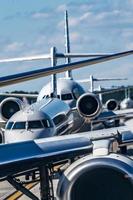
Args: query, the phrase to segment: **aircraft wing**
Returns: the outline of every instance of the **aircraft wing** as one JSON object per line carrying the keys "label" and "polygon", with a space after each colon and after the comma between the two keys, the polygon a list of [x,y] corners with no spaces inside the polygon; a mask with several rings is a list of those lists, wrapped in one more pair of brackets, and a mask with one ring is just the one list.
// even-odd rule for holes
{"label": "aircraft wing", "polygon": [[0,179],[4,179],[8,176],[17,174],[31,169],[35,169],[42,165],[43,165],[59,161],[66,159],[69,159],[79,155],[84,155],[87,153],[91,153],[92,151],[93,145],[93,141],[107,140],[111,138],[117,138],[118,134],[118,132],[122,134],[124,133],[128,133],[128,137],[123,137],[125,143],[127,139],[128,141],[133,142],[133,133],[125,127],[120,127],[116,128],[113,128],[94,131],[82,133],[63,136],[59,136],[42,139],[31,141],[22,142],[9,144],[4,144],[0,145]]}
{"label": "aircraft wing", "polygon": [[133,108],[129,108],[131,109],[126,109],[113,111],[115,114],[119,116],[120,115],[125,115],[125,117],[131,116],[131,114],[133,118]]}
{"label": "aircraft wing", "polygon": [[105,122],[103,121],[110,120],[115,120],[123,118],[127,120],[128,119],[129,119],[133,118],[133,109],[126,109],[122,110],[110,111],[107,110],[106,112],[106,110],[100,113],[98,117],[91,121],[94,123]]}
{"label": "aircraft wing", "polygon": [[133,54],[133,50],[130,50],[132,51],[128,51],[114,54],[108,56],[104,56],[92,59],[82,60],[84,61],[75,62],[67,64],[65,64],[53,67],[43,68],[45,69],[40,69],[32,71],[25,72],[23,73],[17,74],[1,77],[0,78],[0,87],[5,86],[30,80],[46,76],[53,74],[60,73],[65,71],[77,69],[83,67],[90,65],[92,65],[104,62],[115,59],[126,56]]}
{"label": "aircraft wing", "polygon": [[23,142],[8,144],[4,144],[0,145],[0,179],[4,178],[10,175],[17,174],[15,173],[23,172],[27,170],[36,168],[43,163],[44,164],[52,163],[58,161],[66,159],[91,152],[92,150],[92,143],[88,138],[81,136],[62,136],[58,137],[54,137]]}

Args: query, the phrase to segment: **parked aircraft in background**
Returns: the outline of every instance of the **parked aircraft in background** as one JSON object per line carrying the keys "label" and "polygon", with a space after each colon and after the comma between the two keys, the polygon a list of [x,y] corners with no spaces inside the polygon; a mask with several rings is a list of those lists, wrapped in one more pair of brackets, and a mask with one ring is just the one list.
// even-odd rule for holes
{"label": "parked aircraft in background", "polygon": [[[5,142],[9,142],[25,140],[30,140],[42,137],[51,136],[51,132],[50,127],[42,125],[42,113],[48,116],[48,118],[51,122],[54,128],[53,135],[58,135],[65,134],[67,130],[68,132],[77,131],[81,130],[82,126],[85,122],[89,120],[94,119],[99,116],[102,111],[102,106],[100,100],[96,94],[90,93],[84,93],[76,99],[76,111],[73,119],[71,114],[70,116],[71,111],[75,109],[70,109],[69,105],[55,97],[52,98],[48,96],[41,100],[21,110],[10,118],[7,124],[6,129],[4,133]],[[10,78],[15,78],[15,82],[18,81],[22,81],[23,77],[31,76],[30,74],[36,73],[35,78],[38,76],[38,70],[36,71],[28,72],[23,74],[15,75],[8,77],[4,77],[4,81],[3,85],[8,83],[5,83],[5,79]],[[62,66],[50,68],[45,69],[45,73],[47,74],[54,73],[48,69],[57,69],[56,73],[61,70],[62,71],[66,71],[65,66],[69,66],[69,69],[79,66],[77,62],[76,63],[66,64]],[[102,56],[101,58],[92,59],[94,63],[94,59],[98,64],[98,59],[102,60]],[[31,124],[34,126],[34,122],[40,124],[34,127],[28,125]],[[53,109],[53,105],[52,101],[57,103],[54,103],[54,107],[56,107],[56,110]],[[103,57],[104,61],[109,58],[108,55],[107,57]],[[69,108],[65,115],[65,107]],[[86,60],[87,66],[91,60]],[[80,64],[86,61],[79,61]],[[16,81],[16,76],[20,77]],[[109,117],[111,120],[112,112]],[[61,106],[61,101],[64,106]],[[105,120],[104,116],[101,117]],[[46,73],[47,69],[49,71]],[[32,75],[32,80],[34,77]],[[78,115],[76,118],[76,114]],[[81,119],[79,118],[81,115]],[[39,75],[40,77],[40,72]]]}
{"label": "parked aircraft in background", "polygon": [[125,89],[125,99],[122,100],[120,104],[120,108],[122,109],[133,108],[133,101],[130,96],[130,87],[129,87]]}

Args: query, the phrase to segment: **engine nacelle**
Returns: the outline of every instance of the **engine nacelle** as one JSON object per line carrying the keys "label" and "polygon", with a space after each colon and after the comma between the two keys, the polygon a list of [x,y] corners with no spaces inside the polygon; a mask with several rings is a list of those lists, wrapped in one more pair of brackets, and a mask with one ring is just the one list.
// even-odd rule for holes
{"label": "engine nacelle", "polygon": [[102,200],[119,200],[117,199],[124,200],[133,200],[133,160],[121,155],[115,154],[111,154],[107,156],[97,157],[93,157],[87,156],[82,158],[75,162],[65,171],[60,180],[58,184],[57,192],[58,200],[86,200],[90,199],[97,200],[97,199]]}
{"label": "engine nacelle", "polygon": [[105,105],[106,108],[111,111],[119,109],[118,108],[118,103],[115,99],[111,99],[107,101]]}
{"label": "engine nacelle", "polygon": [[98,116],[100,113],[102,109],[102,107],[99,97],[94,94],[90,93],[86,93],[82,95],[81,95],[77,101],[77,106],[78,112],[79,112],[81,116],[91,119],[92,119]]}
{"label": "engine nacelle", "polygon": [[1,118],[5,121],[6,121],[14,114],[18,111],[22,109],[23,105],[23,103],[19,98],[9,97],[5,99],[1,102],[0,106],[0,110]]}

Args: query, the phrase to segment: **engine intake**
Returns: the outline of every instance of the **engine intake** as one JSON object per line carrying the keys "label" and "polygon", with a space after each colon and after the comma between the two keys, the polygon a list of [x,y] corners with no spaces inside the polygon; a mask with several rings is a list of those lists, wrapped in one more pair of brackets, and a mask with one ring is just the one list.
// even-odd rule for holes
{"label": "engine intake", "polygon": [[12,97],[9,97],[5,99],[1,102],[0,107],[1,116],[4,121],[6,121],[14,114],[18,111],[22,109],[23,105],[23,103],[20,99]]}
{"label": "engine intake", "polygon": [[107,101],[105,107],[109,110],[114,111],[112,110],[117,110],[118,108],[118,103],[115,99],[111,99]]}
{"label": "engine intake", "polygon": [[101,103],[98,97],[94,94],[90,93],[86,93],[86,94],[81,95],[77,101],[77,108],[81,116],[82,115],[84,117],[90,118],[91,119],[97,117],[100,113],[102,108]]}
{"label": "engine intake", "polygon": [[57,191],[57,195],[59,200],[89,200],[87,199],[94,200],[119,200],[117,199],[126,200],[133,200],[133,161],[128,158],[121,155],[115,154],[110,155],[103,157],[93,157],[93,158],[89,156],[82,158],[74,163],[65,171],[60,180],[58,186]]}

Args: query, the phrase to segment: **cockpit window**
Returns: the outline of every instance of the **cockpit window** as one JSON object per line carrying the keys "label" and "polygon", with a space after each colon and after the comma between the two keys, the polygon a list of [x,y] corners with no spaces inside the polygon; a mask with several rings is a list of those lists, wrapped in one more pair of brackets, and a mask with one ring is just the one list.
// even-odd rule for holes
{"label": "cockpit window", "polygon": [[18,129],[27,129],[25,130],[30,129],[35,129],[48,128],[52,127],[52,125],[49,120],[45,119],[44,119],[40,121],[39,120],[33,121],[16,122],[9,122],[6,127],[6,129],[13,129],[11,130]]}
{"label": "cockpit window", "polygon": [[28,129],[36,129],[43,128],[43,126],[41,122],[42,121],[37,120],[39,121],[29,121],[28,124]]}
{"label": "cockpit window", "polygon": [[49,128],[50,126],[50,124],[48,120],[42,120],[42,125],[43,123],[44,128]]}
{"label": "cockpit window", "polygon": [[6,126],[6,129],[11,129],[12,126],[14,122],[8,122]]}
{"label": "cockpit window", "polygon": [[67,116],[63,114],[60,114],[54,118],[53,119],[53,120],[56,126],[57,125],[58,125],[67,119]]}
{"label": "cockpit window", "polygon": [[25,129],[25,126],[26,122],[15,122],[12,128],[13,129]]}
{"label": "cockpit window", "polygon": [[62,94],[61,97],[62,100],[69,100],[73,99],[73,97],[71,93],[67,93],[69,94]]}

